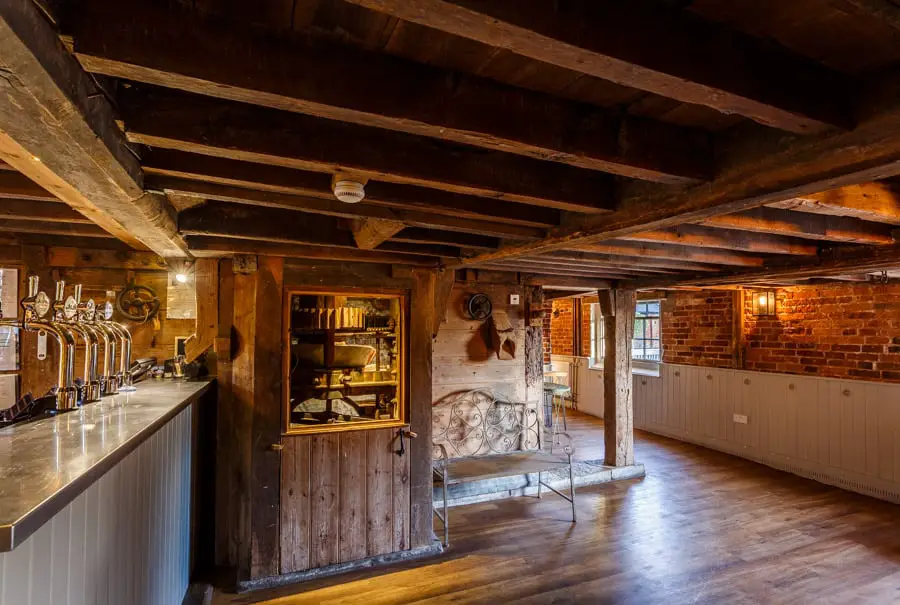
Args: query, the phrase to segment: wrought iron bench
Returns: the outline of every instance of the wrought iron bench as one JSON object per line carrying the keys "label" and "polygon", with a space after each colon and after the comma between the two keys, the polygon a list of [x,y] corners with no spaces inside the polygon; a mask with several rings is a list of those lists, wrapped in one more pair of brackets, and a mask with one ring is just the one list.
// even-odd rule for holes
{"label": "wrought iron bench", "polygon": [[[433,473],[442,486],[443,502],[433,510],[444,528],[444,545],[449,546],[448,499],[447,486],[502,477],[533,474],[538,474],[537,496],[542,498],[542,488],[547,488],[571,503],[572,523],[576,521],[574,481],[572,463],[573,445],[571,437],[565,432],[556,433],[550,440],[549,448],[544,448],[543,428],[538,416],[537,404],[507,401],[490,391],[472,390],[455,396],[433,407]],[[568,469],[570,494],[566,495],[543,481],[543,473]]]}

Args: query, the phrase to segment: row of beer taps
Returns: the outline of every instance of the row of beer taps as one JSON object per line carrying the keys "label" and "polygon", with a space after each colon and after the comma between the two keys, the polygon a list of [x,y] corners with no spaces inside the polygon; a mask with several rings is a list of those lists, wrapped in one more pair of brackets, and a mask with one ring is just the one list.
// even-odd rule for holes
{"label": "row of beer taps", "polygon": [[[128,329],[112,320],[112,304],[97,305],[93,299],[82,300],[82,285],[75,285],[73,295],[67,297],[65,281],[57,281],[53,302],[45,292],[39,290],[38,276],[29,276],[28,281],[28,294],[21,301],[24,316],[21,320],[13,318],[4,319],[3,310],[0,306],[0,326],[26,331],[37,332],[41,338],[49,334],[57,344],[59,352],[57,387],[55,394],[56,411],[72,410],[79,405],[99,400],[103,396],[117,393],[121,387],[130,386],[131,336]],[[83,376],[80,385],[75,380],[75,363],[76,347],[80,341],[85,349]],[[102,373],[99,366],[101,342],[103,366]]]}

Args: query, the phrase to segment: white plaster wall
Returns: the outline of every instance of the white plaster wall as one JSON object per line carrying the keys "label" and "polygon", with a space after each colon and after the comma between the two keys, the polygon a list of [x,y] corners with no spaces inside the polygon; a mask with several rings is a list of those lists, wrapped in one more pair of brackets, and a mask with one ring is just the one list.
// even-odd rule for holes
{"label": "white plaster wall", "polygon": [[[661,364],[660,377],[634,375],[634,424],[636,428],[709,447],[829,484],[894,502],[900,503],[900,385],[665,364]],[[741,424],[734,421],[735,414],[748,416],[748,424]]]}
{"label": "white plaster wall", "polygon": [[191,461],[191,405],[126,457],[16,549],[0,555],[0,605],[180,605],[188,585],[190,541]]}

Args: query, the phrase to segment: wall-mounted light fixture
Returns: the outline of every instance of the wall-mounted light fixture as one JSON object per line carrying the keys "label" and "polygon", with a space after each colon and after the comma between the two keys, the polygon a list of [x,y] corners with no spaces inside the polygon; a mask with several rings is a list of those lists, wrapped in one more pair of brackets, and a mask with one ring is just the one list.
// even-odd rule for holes
{"label": "wall-mounted light fixture", "polygon": [[752,300],[751,304],[753,316],[771,316],[776,314],[776,294],[774,290],[766,290],[764,291],[754,291],[752,294]]}

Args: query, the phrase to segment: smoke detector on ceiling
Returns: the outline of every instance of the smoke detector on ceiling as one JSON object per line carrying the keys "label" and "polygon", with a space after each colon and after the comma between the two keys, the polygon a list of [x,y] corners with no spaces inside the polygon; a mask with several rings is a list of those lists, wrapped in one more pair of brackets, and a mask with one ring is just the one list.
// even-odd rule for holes
{"label": "smoke detector on ceiling", "polygon": [[333,186],[333,191],[336,198],[341,201],[347,203],[357,203],[363,200],[365,196],[364,184],[355,181],[347,180],[335,180]]}

